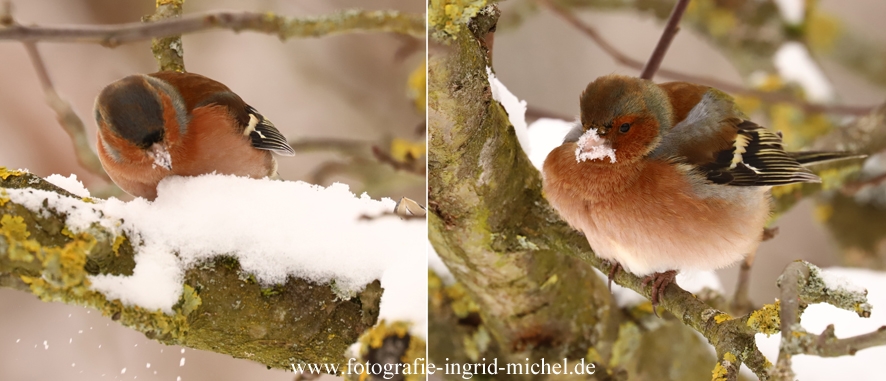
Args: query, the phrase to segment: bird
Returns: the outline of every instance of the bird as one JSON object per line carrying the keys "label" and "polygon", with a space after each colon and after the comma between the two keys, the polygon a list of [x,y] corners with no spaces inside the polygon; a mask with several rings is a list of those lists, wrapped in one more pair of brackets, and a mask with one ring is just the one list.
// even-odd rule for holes
{"label": "bird", "polygon": [[593,251],[601,258],[610,262],[609,285],[620,267],[643,278],[643,287],[652,282],[651,299],[654,313],[666,286],[674,282],[678,271],[712,270],[728,266],[756,251],[771,213],[769,190],[774,186],[822,181],[806,165],[832,160],[864,157],[844,152],[786,152],[782,142],[782,135],[749,120],[728,94],[714,88],[685,82],[655,83],[649,80],[613,74],[597,78],[589,84],[580,96],[580,117],[561,145],[548,153],[542,168],[544,196],[567,223],[584,234]]}
{"label": "bird", "polygon": [[195,73],[162,71],[157,73],[129,75],[106,86],[96,98],[94,111],[97,127],[97,152],[103,167],[110,178],[125,192],[137,197],[153,200],[157,197],[157,184],[169,175],[194,176],[213,173],[259,178],[279,179],[276,161],[272,153],[285,156],[294,156],[294,151],[285,138],[271,122],[222,83]]}

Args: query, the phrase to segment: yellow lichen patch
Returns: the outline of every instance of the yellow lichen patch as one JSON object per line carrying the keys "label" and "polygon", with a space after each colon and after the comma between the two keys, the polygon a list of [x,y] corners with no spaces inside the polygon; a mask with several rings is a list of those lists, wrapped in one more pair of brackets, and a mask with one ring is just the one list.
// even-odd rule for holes
{"label": "yellow lichen patch", "polygon": [[783,131],[783,140],[785,147],[789,150],[797,150],[808,145],[818,137],[830,131],[834,127],[829,118],[822,114],[808,114],[799,108],[793,105],[782,103],[778,103],[771,106],[769,110],[772,130]]}
{"label": "yellow lichen patch", "polygon": [[750,115],[759,110],[762,104],[761,100],[758,97],[737,95],[733,97],[736,104],[740,110],[746,114]]}
{"label": "yellow lichen patch", "polygon": [[7,202],[9,202],[9,199],[8,194],[4,188],[0,188],[0,207],[4,207]]}
{"label": "yellow lichen patch", "polygon": [[771,189],[771,193],[773,197],[778,198],[788,195],[801,190],[803,185],[802,183],[795,183],[786,185],[776,186]]}
{"label": "yellow lichen patch", "polygon": [[63,236],[74,239],[76,237],[66,226],[62,228],[61,233]]}
{"label": "yellow lichen patch", "polygon": [[0,219],[0,232],[6,239],[8,246],[8,255],[11,260],[30,262],[34,260],[34,255],[39,248],[39,244],[33,240],[29,240],[30,232],[29,232],[22,216],[3,215]]}
{"label": "yellow lichen patch", "polygon": [[119,236],[116,236],[112,245],[112,250],[115,254],[115,255],[119,256],[119,249],[125,241],[125,236],[121,235],[117,235]]}
{"label": "yellow lichen patch", "polygon": [[751,313],[747,321],[748,326],[757,332],[766,334],[767,336],[778,333],[780,330],[780,316],[779,312],[780,308],[780,301],[776,300],[775,303],[764,305],[762,308]]}
{"label": "yellow lichen patch", "polygon": [[404,354],[401,358],[401,362],[405,365],[401,373],[405,375],[405,381],[412,381],[425,380],[426,378],[423,365],[424,365],[423,360],[427,358],[426,348],[427,346],[425,341],[415,336],[411,336],[409,346]]}
{"label": "yellow lichen patch", "polygon": [[819,203],[814,209],[813,214],[817,221],[822,222],[827,222],[832,217],[834,213],[834,209],[832,205],[824,203]]}
{"label": "yellow lichen patch", "polygon": [[460,30],[486,5],[487,0],[430,0],[428,11],[428,23],[429,27],[435,30],[434,34],[436,38],[441,39],[447,37],[455,39]]}
{"label": "yellow lichen patch", "polygon": [[427,61],[423,60],[421,64],[410,74],[408,80],[409,96],[414,100],[416,109],[423,114],[426,110],[426,96],[427,68],[426,70]]}
{"label": "yellow lichen patch", "polygon": [[[712,373],[712,380],[715,381],[727,380],[728,371],[727,366],[736,363],[737,359],[732,353],[728,352],[723,355],[724,361],[718,361]],[[724,366],[724,362],[726,363]]]}
{"label": "yellow lichen patch", "polygon": [[[835,46],[835,42],[842,33],[843,27],[839,19],[830,15],[815,10],[809,14],[805,30],[806,34],[806,41],[812,50],[826,52],[831,50]],[[813,4],[816,2],[809,2]]]}
{"label": "yellow lichen patch", "polygon": [[754,81],[753,86],[757,89],[766,92],[774,92],[780,90],[785,87],[785,83],[779,75],[771,73],[767,74],[760,75],[758,76],[754,76]]}
{"label": "yellow lichen patch", "polygon": [[180,301],[181,306],[178,310],[183,316],[187,316],[198,308],[202,304],[202,300],[199,296],[194,288],[186,284],[183,287],[182,295]]}
{"label": "yellow lichen patch", "polygon": [[737,21],[733,11],[724,9],[714,9],[708,14],[707,21],[707,27],[713,37],[722,37],[727,35],[731,30],[735,28]]}
{"label": "yellow lichen patch", "polygon": [[450,304],[453,311],[459,318],[464,318],[473,312],[479,312],[479,307],[470,297],[464,288],[461,284],[456,283],[451,286],[446,287],[445,291],[451,302]]}
{"label": "yellow lichen patch", "polygon": [[594,347],[590,347],[587,352],[586,356],[586,360],[590,363],[598,363],[598,364],[602,363],[603,359],[601,355],[599,353]]}
{"label": "yellow lichen patch", "polygon": [[642,336],[640,330],[635,324],[630,322],[626,323],[622,323],[619,327],[618,337],[613,346],[612,351],[610,366],[615,367],[629,363],[634,357],[639,347]]}
{"label": "yellow lichen patch", "polygon": [[558,282],[558,275],[554,274],[546,280],[539,288],[543,290],[554,285]]}
{"label": "yellow lichen patch", "polygon": [[403,338],[408,332],[410,325],[410,323],[399,321],[388,323],[384,320],[381,320],[359,339],[365,349],[372,348],[380,348],[386,338],[395,336]]}
{"label": "yellow lichen patch", "polygon": [[0,219],[0,230],[11,240],[21,241],[25,240],[30,236],[30,232],[27,231],[27,226],[24,222],[24,218],[20,216],[4,215]]}
{"label": "yellow lichen patch", "polygon": [[5,167],[0,167],[0,179],[5,180],[10,176],[20,176],[26,174],[26,172],[22,171],[14,170],[10,171]]}
{"label": "yellow lichen patch", "polygon": [[733,318],[730,315],[725,313],[722,313],[715,316],[714,315],[714,319],[717,324],[720,324]]}
{"label": "yellow lichen patch", "polygon": [[861,168],[861,162],[856,163],[852,163],[849,161],[840,163],[845,165],[842,165],[822,170],[817,173],[822,180],[822,189],[825,190],[840,188],[849,177],[856,175]]}
{"label": "yellow lichen patch", "polygon": [[412,142],[404,139],[394,138],[391,142],[390,151],[391,157],[396,160],[402,162],[408,162],[425,155],[426,149],[425,141],[423,140]]}

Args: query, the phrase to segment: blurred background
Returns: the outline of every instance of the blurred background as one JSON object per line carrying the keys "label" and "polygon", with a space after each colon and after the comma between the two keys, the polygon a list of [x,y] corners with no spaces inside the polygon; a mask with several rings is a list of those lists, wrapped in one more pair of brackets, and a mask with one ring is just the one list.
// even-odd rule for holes
{"label": "blurred background", "polygon": [[[773,54],[788,35],[805,42],[832,87],[834,103],[861,106],[874,106],[886,102],[886,37],[880,24],[886,12],[886,2],[875,0],[845,2],[834,0],[808,1],[742,1],[692,0],[676,37],[661,66],[684,73],[749,86],[776,83],[779,91],[802,96],[802,89],[784,80],[773,66]],[[550,115],[572,120],[578,115],[578,98],[588,83],[600,76],[614,73],[636,77],[640,71],[618,64],[586,36],[547,8],[539,7],[535,0],[514,0],[501,2],[501,16],[494,39],[493,62],[496,75],[514,95],[527,101],[529,122],[541,115]],[[869,187],[852,198],[833,191],[822,197],[802,201],[774,223],[781,230],[775,238],[761,245],[751,276],[750,295],[755,304],[771,303],[777,295],[776,279],[791,260],[804,259],[820,266],[858,266],[883,270],[886,251],[886,187]],[[609,42],[630,57],[645,63],[655,46],[674,1],[621,1],[563,0],[556,3],[569,8],[586,24],[591,26]],[[838,127],[853,118],[843,115],[814,115],[770,102],[750,102],[749,112],[754,120],[784,132],[790,149],[801,149],[816,136]],[[799,26],[785,22],[778,3],[806,3],[809,14]],[[718,272],[728,295],[734,291],[738,270],[737,265]],[[874,158],[866,169],[865,176],[874,177],[886,172],[881,160]],[[657,75],[655,81],[666,82],[671,80]],[[787,70],[802,71],[799,64]],[[852,49],[862,49],[859,54],[851,55]]]}
{"label": "blurred background", "polygon": [[[215,30],[183,36],[186,69],[224,83],[269,119],[294,143],[296,157],[278,157],[280,176],[288,180],[302,180],[327,185],[334,181],[347,183],[356,194],[367,191],[372,198],[407,196],[425,204],[425,176],[396,170],[378,162],[370,149],[373,145],[397,158],[412,151],[424,168],[424,109],[416,105],[416,95],[408,85],[411,73],[424,71],[425,40],[385,33],[352,33],[312,39],[292,39],[282,42],[273,35]],[[42,303],[32,295],[0,288],[0,373],[0,380],[96,380],[100,379],[195,380],[292,380],[295,375],[223,355],[160,345],[87,309],[56,303]],[[40,176],[75,174],[94,195],[130,198],[102,179],[78,166],[71,141],[46,103],[37,76],[22,44],[0,40],[0,167],[27,169]],[[111,49],[93,44],[47,43],[37,44],[57,91],[70,103],[85,123],[90,141],[94,144],[95,125],[91,117],[94,99],[104,86],[132,73],[149,73],[158,70],[148,40]],[[154,0],[21,0],[12,2],[15,21],[24,24],[106,24],[136,22],[154,10]],[[184,14],[217,10],[272,12],[287,16],[326,15],[341,9],[394,10],[423,14],[426,6],[422,1],[375,0],[229,1],[187,0]]]}

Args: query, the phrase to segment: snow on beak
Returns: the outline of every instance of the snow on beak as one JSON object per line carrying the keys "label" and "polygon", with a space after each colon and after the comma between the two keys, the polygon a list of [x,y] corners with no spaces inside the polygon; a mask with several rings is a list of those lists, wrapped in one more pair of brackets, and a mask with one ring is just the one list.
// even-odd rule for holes
{"label": "snow on beak", "polygon": [[599,136],[595,128],[589,128],[578,140],[575,154],[577,162],[600,160],[607,157],[609,158],[611,163],[616,163],[615,149],[611,147],[608,141]]}
{"label": "snow on beak", "polygon": [[172,170],[171,165],[172,167],[171,157],[169,153],[165,144],[159,143],[154,143],[150,148],[147,153],[149,157],[153,158],[153,163],[152,167],[155,168],[159,166],[167,170]]}

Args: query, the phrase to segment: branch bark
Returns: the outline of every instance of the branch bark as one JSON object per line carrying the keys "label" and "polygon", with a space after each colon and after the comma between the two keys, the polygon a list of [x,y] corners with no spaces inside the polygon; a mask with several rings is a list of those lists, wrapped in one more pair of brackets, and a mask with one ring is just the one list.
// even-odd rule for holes
{"label": "branch bark", "polygon": [[90,289],[88,276],[102,274],[131,274],[135,265],[134,250],[127,236],[117,236],[95,223],[86,233],[72,234],[66,227],[66,214],[62,211],[36,213],[10,200],[8,191],[29,188],[48,191],[73,199],[77,197],[33,175],[0,168],[0,286],[29,291],[44,301],[56,301],[92,307],[121,324],[144,333],[149,338],[163,343],[182,345],[248,359],[275,368],[288,369],[296,362],[321,363],[343,358],[346,349],[376,323],[382,290],[377,280],[353,298],[341,299],[329,285],[320,285],[291,277],[283,284],[264,289],[241,271],[239,263],[231,257],[217,257],[202,266],[187,270],[184,279],[184,291],[172,315],[135,306],[125,306],[118,300],[109,300],[102,294]]}
{"label": "branch bark", "polygon": [[114,47],[120,44],[156,38],[173,36],[218,28],[232,30],[236,32],[245,30],[277,35],[281,40],[297,37],[316,37],[349,32],[388,32],[404,34],[423,39],[425,35],[425,17],[419,14],[406,14],[395,11],[373,11],[351,10],[325,16],[309,17],[287,17],[269,13],[247,12],[215,12],[191,15],[149,23],[131,23],[114,25],[64,26],[27,26],[15,24],[0,28],[0,40],[97,43],[107,47]]}

